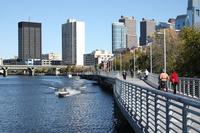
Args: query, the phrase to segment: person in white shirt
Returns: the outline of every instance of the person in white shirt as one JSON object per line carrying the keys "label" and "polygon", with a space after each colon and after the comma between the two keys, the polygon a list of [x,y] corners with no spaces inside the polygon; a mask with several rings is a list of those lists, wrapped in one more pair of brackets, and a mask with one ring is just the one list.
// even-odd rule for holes
{"label": "person in white shirt", "polygon": [[147,80],[149,73],[147,69],[145,71],[145,75],[144,79]]}

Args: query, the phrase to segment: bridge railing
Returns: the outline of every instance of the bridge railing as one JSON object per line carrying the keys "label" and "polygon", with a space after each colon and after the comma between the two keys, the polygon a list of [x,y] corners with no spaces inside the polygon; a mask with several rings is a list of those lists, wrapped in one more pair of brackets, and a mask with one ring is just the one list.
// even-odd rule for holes
{"label": "bridge railing", "polygon": [[160,132],[165,133],[163,132],[169,133],[169,132],[198,133],[200,132],[200,101],[168,93],[163,92],[155,89],[147,88],[133,84],[122,80],[116,79],[116,82],[114,90],[115,99],[117,99],[119,105],[123,108],[125,113],[128,114],[128,120],[133,122],[132,123],[136,123],[136,127],[139,127],[137,132]]}
{"label": "bridge railing", "polygon": [[[200,79],[198,78],[193,78],[179,77],[179,84],[177,86],[177,93],[189,96],[191,97],[200,99]],[[158,85],[158,76],[159,76],[158,74],[154,74],[150,73],[148,77],[148,80],[153,83],[157,85]],[[173,90],[171,83],[172,82],[168,82],[168,88],[171,90]]]}

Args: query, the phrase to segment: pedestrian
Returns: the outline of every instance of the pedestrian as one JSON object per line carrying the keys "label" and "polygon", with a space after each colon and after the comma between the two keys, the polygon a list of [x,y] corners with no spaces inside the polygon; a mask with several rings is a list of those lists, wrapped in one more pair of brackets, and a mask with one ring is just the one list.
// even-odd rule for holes
{"label": "pedestrian", "polygon": [[169,78],[168,74],[163,71],[165,70],[162,70],[159,76],[159,79],[160,83],[159,81],[160,85],[160,89],[163,90],[168,91],[167,84],[167,80],[168,82]]}
{"label": "pedestrian", "polygon": [[133,69],[130,70],[131,78],[133,78],[134,73]]}
{"label": "pedestrian", "polygon": [[141,70],[138,69],[137,71],[137,75],[140,80],[141,78]]}
{"label": "pedestrian", "polygon": [[123,79],[126,80],[126,78],[127,74],[125,70],[122,72]]}
{"label": "pedestrian", "polygon": [[176,94],[176,87],[179,82],[178,74],[177,74],[175,70],[173,70],[170,76],[170,81],[172,84],[172,86],[174,90],[174,94]]}
{"label": "pedestrian", "polygon": [[147,80],[149,73],[147,69],[145,71],[145,75],[144,79]]}

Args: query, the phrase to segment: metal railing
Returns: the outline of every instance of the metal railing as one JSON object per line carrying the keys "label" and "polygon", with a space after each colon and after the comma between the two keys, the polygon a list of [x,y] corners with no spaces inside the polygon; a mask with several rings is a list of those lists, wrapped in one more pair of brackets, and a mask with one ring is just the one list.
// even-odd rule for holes
{"label": "metal railing", "polygon": [[[179,77],[179,84],[177,86],[177,93],[189,96],[194,98],[198,98],[199,100],[200,96],[200,79],[198,78],[191,78]],[[159,76],[158,74],[154,74],[150,73],[148,77],[148,80],[156,85],[158,85],[158,76]],[[171,90],[173,90],[171,83],[172,82],[168,82],[168,88]]]}
{"label": "metal railing", "polygon": [[200,133],[200,101],[198,100],[188,98],[163,92],[155,89],[147,88],[130,83],[122,80],[116,79],[114,90],[114,95],[117,102],[122,108],[128,119],[132,121],[138,128],[137,132],[147,132],[151,133],[152,132],[156,133],[158,132],[165,133],[173,132],[182,133],[180,132],[187,133],[189,132],[194,133]]}

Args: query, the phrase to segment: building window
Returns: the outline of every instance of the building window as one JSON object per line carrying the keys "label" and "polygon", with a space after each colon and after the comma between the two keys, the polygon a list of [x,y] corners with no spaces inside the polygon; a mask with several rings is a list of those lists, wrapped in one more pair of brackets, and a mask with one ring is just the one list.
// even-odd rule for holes
{"label": "building window", "polygon": [[196,15],[199,16],[200,16],[200,10],[198,9],[196,9]]}

